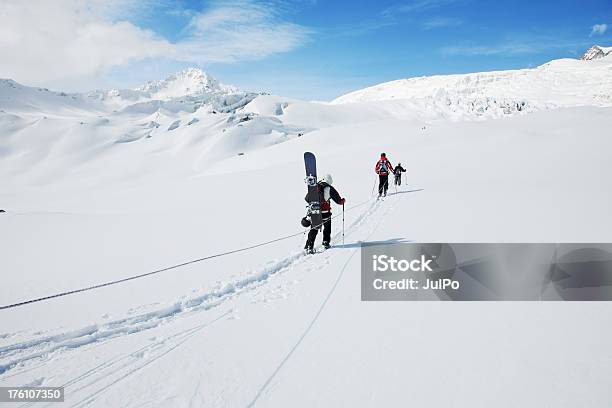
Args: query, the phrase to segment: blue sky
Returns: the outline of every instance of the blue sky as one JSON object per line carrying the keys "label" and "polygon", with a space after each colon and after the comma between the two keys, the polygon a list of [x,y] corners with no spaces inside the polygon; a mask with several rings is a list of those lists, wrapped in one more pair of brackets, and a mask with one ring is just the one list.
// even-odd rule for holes
{"label": "blue sky", "polygon": [[[31,82],[76,88],[99,86],[136,86],[147,80],[158,79],[181,68],[192,66],[203,68],[222,81],[248,90],[263,91],[305,99],[328,100],[347,92],[374,84],[404,77],[530,67],[558,58],[578,56],[593,44],[612,45],[612,2],[608,0],[505,1],[454,0],[346,1],[298,0],[178,1],[158,0],[94,1],[84,12],[75,0],[64,0],[67,9],[77,7],[75,14],[57,16],[58,28],[63,18],[71,21],[77,19],[89,36],[98,40],[94,45],[83,44],[82,38],[75,47],[88,55],[88,65],[79,60],[70,61],[74,53],[60,55],[66,66],[56,60],[37,62],[54,68],[48,78],[34,71],[27,77],[16,61],[14,71]],[[108,24],[104,31],[92,28],[92,20],[98,25]],[[94,53],[99,48],[108,50],[102,56]],[[16,7],[20,7],[18,0],[6,0]],[[76,33],[65,33],[67,42],[73,37]],[[13,73],[9,66],[0,76]],[[37,41],[49,41],[42,33]],[[35,13],[25,10],[23,17]],[[31,29],[35,24],[21,24]]]}

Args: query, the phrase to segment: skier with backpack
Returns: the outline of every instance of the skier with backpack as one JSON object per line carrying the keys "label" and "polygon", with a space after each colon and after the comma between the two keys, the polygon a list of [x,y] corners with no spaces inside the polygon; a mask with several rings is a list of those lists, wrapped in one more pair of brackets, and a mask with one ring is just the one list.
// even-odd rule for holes
{"label": "skier with backpack", "polygon": [[394,169],[394,173],[395,177],[394,181],[396,186],[400,186],[401,184],[401,173],[406,171],[407,170],[402,167],[400,162],[399,161],[397,165]]}
{"label": "skier with backpack", "polygon": [[[346,199],[341,197],[337,190],[332,186],[333,180],[331,175],[327,174],[324,178],[317,183],[320,205],[320,210],[323,226],[323,245],[327,250],[330,246],[331,232],[331,220],[332,216],[331,211],[331,203],[332,199],[337,205],[344,205]],[[312,225],[307,216],[302,219],[302,225],[305,227],[311,226],[305,246],[306,253],[314,253],[314,244],[320,225]],[[309,203],[309,196],[307,195],[304,199]]]}
{"label": "skier with backpack", "polygon": [[379,199],[382,195],[386,196],[388,188],[388,175],[395,170],[387,158],[385,153],[381,153],[380,159],[377,162],[375,166],[375,171],[379,178],[379,184],[378,195]]}

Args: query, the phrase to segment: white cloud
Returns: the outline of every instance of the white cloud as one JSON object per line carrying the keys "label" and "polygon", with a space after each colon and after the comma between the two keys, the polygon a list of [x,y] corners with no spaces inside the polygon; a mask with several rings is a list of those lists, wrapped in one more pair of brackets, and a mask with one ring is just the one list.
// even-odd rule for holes
{"label": "white cloud", "polygon": [[409,13],[416,12],[424,10],[433,9],[448,5],[455,2],[457,0],[414,0],[409,2],[389,7],[383,10],[381,14],[386,17],[391,17],[397,14]]}
{"label": "white cloud", "polygon": [[456,27],[462,25],[463,21],[459,19],[447,17],[435,17],[422,23],[423,29],[427,30],[439,28],[450,27]]}
{"label": "white cloud", "polygon": [[2,0],[0,4],[0,78],[11,78],[27,84],[65,83],[69,81],[82,82],[84,78],[90,78],[89,83],[95,84],[95,78],[103,75],[111,69],[147,59],[161,59],[201,64],[217,62],[232,62],[265,57],[272,54],[291,50],[307,40],[309,32],[306,28],[282,21],[280,14],[270,2],[264,5],[248,1],[213,3],[212,7],[200,13],[194,13],[189,26],[184,28],[184,38],[173,43],[149,30],[141,28],[128,21],[133,16],[145,12],[151,12],[151,8],[165,0],[27,0]]}
{"label": "white cloud", "polygon": [[596,24],[592,26],[591,35],[590,33],[591,36],[596,35],[604,35],[608,28],[608,25],[606,24]]}
{"label": "white cloud", "polygon": [[261,58],[273,54],[292,50],[307,41],[310,33],[308,29],[298,25],[282,21],[277,10],[270,4],[263,5],[247,1],[226,2],[202,13],[195,14],[187,28],[188,37],[177,44],[177,50],[180,56],[186,60],[200,63],[209,62],[232,62],[240,60]]}
{"label": "white cloud", "polygon": [[114,21],[102,13],[96,14],[97,6],[105,3],[101,1],[62,0],[58,1],[36,0],[23,1],[19,0],[3,0],[0,15],[0,77],[9,77],[26,82],[52,81],[67,78],[93,75],[113,66],[127,63],[132,60],[159,56],[171,51],[172,47],[168,42],[156,36],[150,31],[141,29],[125,21]]}
{"label": "white cloud", "polygon": [[440,50],[443,54],[454,55],[477,56],[508,55],[530,54],[537,52],[537,48],[530,44],[501,44],[497,45],[482,45],[460,46],[450,46],[441,48]]}
{"label": "white cloud", "polygon": [[443,54],[450,55],[473,56],[507,56],[536,54],[546,52],[550,52],[551,50],[569,52],[570,49],[579,48],[587,48],[592,44],[587,41],[574,41],[566,39],[561,39],[557,37],[543,36],[538,36],[534,34],[527,38],[523,35],[522,37],[511,39],[495,44],[472,44],[442,47],[437,50]]}

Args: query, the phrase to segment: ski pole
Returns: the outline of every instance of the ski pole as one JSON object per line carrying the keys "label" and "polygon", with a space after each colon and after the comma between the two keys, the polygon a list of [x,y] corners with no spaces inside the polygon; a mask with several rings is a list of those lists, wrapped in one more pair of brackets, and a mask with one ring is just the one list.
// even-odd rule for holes
{"label": "ski pole", "polygon": [[375,174],[374,180],[373,189],[372,187],[371,196],[375,195],[374,194],[374,190],[376,186],[376,176]]}
{"label": "ski pole", "polygon": [[344,238],[345,232],[344,234],[345,221],[344,214],[345,210],[345,206],[343,202],[342,206],[343,210],[342,217],[342,230],[343,244],[344,246]]}

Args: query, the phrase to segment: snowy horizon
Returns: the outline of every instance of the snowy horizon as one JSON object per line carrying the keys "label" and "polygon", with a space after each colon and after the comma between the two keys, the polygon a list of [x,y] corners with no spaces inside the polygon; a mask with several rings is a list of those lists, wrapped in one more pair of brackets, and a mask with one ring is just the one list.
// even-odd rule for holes
{"label": "snowy horizon", "polygon": [[592,44],[611,45],[612,41],[607,2],[598,0],[586,7],[569,1],[555,2],[554,6],[546,2],[507,5],[480,1],[440,0],[385,1],[376,5],[345,3],[324,4],[316,1],[179,1],[156,0],[102,1],[62,0],[58,2],[8,0],[1,5],[0,22],[0,77],[13,79],[20,83],[72,92],[112,88],[133,88],[152,80],[157,80],[188,67],[197,67],[237,87],[310,100],[329,100],[354,90],[400,78],[440,74],[453,74],[533,67],[554,59],[579,56]]}
{"label": "snowy horizon", "polygon": [[[219,82],[218,78],[213,76],[208,72],[200,68],[194,66],[190,66],[169,74],[164,78],[149,80],[144,83],[128,88],[123,88],[123,90],[138,91],[142,91],[152,87],[166,86],[164,84],[175,82],[179,82],[195,78],[201,82],[200,87],[204,86],[208,87],[208,81],[213,82],[213,88],[221,89],[231,92],[243,91],[234,85]],[[580,59],[597,59],[612,53],[612,47],[605,47],[595,44],[583,53]],[[112,86],[108,88],[96,88],[74,93],[79,94],[89,94],[101,91],[120,91],[122,88]],[[190,95],[194,90],[185,89],[178,89],[174,91],[176,96]],[[353,90],[342,95],[338,95],[335,99],[341,99],[346,95],[365,90],[368,87],[357,90]],[[492,71],[472,72],[468,74],[483,74],[499,72],[504,72],[499,70],[490,70]],[[247,89],[249,92],[264,93],[267,92],[255,89]],[[15,81],[11,78],[0,78],[0,80]],[[16,82],[17,84],[28,87],[32,85]],[[51,91],[64,92],[64,89],[54,89]],[[407,78],[397,78],[396,80],[413,79],[409,77]],[[446,75],[434,75],[431,77],[443,77]],[[554,62],[554,60],[545,63],[544,65]],[[450,74],[450,76],[455,75],[464,75],[462,74]],[[374,84],[377,85],[384,85],[387,83]],[[427,76],[421,76],[421,78],[427,78]],[[390,83],[395,81],[388,81]]]}

